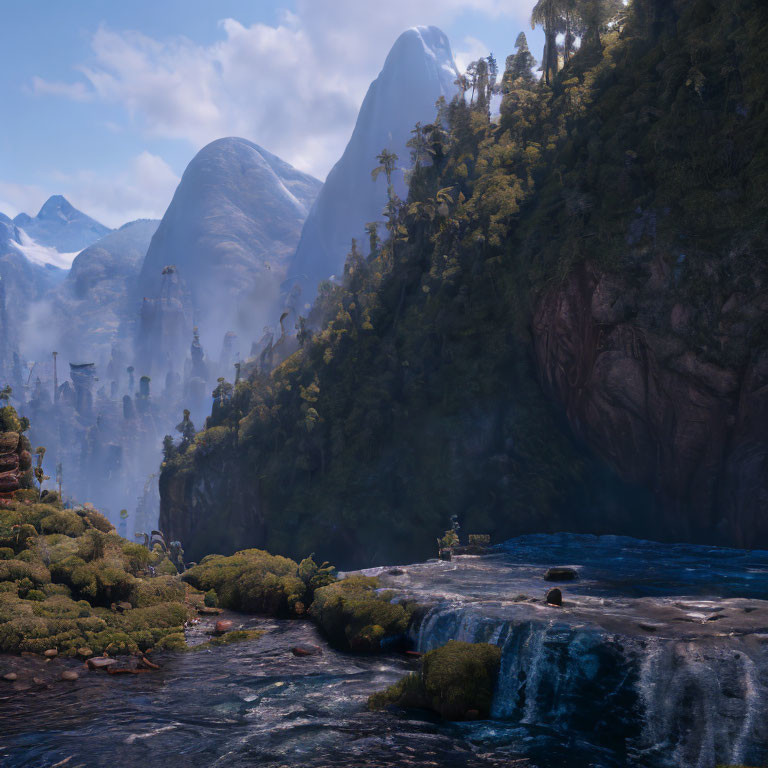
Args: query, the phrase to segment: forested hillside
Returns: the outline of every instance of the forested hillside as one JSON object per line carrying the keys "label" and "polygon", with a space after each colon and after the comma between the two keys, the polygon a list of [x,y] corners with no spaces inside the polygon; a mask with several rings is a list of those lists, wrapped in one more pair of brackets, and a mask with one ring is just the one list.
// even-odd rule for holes
{"label": "forested hillside", "polygon": [[[536,80],[524,35],[519,36],[497,85],[493,59],[477,61],[462,86],[466,97],[439,104],[435,122],[414,127],[409,200],[390,194],[382,240],[371,226],[369,258],[351,248],[342,285],[324,284],[310,319],[299,322],[300,349],[271,372],[261,359],[237,385],[220,384],[206,430],[167,450],[161,478],[161,527],[195,556],[256,545],[295,557],[312,551],[345,567],[428,556],[453,513],[467,532],[490,533],[496,540],[527,531],[573,530],[754,545],[768,543],[768,378],[768,267],[765,188],[768,177],[765,60],[768,10],[762,0],[636,0],[628,7],[598,0],[540,0],[533,17],[547,32],[542,79]],[[489,103],[496,84],[503,93],[500,119],[490,120]],[[377,160],[388,177],[394,161],[386,151]],[[558,52],[555,35],[565,31],[565,43]]]}

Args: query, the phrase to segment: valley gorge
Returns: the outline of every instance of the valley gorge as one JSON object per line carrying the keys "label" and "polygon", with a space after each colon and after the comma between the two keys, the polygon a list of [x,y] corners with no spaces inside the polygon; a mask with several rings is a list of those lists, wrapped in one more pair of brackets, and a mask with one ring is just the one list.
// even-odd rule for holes
{"label": "valley gorge", "polygon": [[[575,0],[571,4],[540,0],[525,13],[545,49],[531,52],[525,32],[516,33],[499,61],[490,53],[459,69],[447,35],[435,26],[411,27],[397,36],[363,100],[346,146],[323,182],[267,151],[257,135],[200,140],[161,219],[137,219],[112,230],[54,194],[35,215],[0,216],[0,764],[11,766],[330,766],[574,768],[757,768],[768,764],[768,228],[768,80],[764,72],[768,8],[761,0]],[[297,30],[302,8],[280,22]]]}

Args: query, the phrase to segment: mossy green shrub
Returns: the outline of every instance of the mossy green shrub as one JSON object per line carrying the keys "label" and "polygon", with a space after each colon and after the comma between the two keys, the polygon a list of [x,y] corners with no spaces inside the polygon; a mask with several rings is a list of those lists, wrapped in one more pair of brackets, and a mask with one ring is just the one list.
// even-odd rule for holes
{"label": "mossy green shrub", "polygon": [[456,720],[489,716],[501,660],[501,648],[491,644],[450,641],[445,645],[429,652],[422,658],[421,672],[407,676],[383,692],[375,694],[369,698],[369,708],[378,709],[390,705],[431,709],[445,719]]}
{"label": "mossy green shrub", "polygon": [[204,596],[204,605],[208,607],[218,607],[218,598],[215,590],[211,589],[206,592]]}
{"label": "mossy green shrub", "polygon": [[416,672],[407,675],[385,690],[372,694],[368,700],[368,707],[372,710],[378,710],[393,706],[404,708],[409,708],[429,709],[429,703],[426,696],[420,673]]}
{"label": "mossy green shrub", "polygon": [[375,577],[352,576],[316,590],[309,614],[318,624],[335,648],[357,652],[377,652],[385,644],[393,642],[407,631],[415,606],[392,602],[392,594],[378,591],[379,583]]}
{"label": "mossy green shrub", "polygon": [[[151,556],[148,551],[120,538],[105,518],[93,509],[64,510],[55,494],[48,494],[42,503],[13,502],[0,509],[0,541],[3,555],[0,559],[0,652],[41,652],[53,647],[65,655],[75,655],[80,647],[88,647],[95,653],[131,653],[157,646],[169,636],[183,639],[183,626],[191,611],[186,602],[187,588],[177,576],[137,577]],[[128,600],[133,608],[121,613],[110,608],[112,603]],[[167,560],[167,555],[159,554],[158,563]]]}
{"label": "mossy green shrub", "polygon": [[74,512],[70,510],[55,510],[40,521],[40,532],[46,534],[51,534],[58,533],[73,537],[81,536],[86,530],[87,526],[84,520]]}
{"label": "mossy green shrub", "polygon": [[82,597],[95,604],[108,605],[113,602],[127,599],[132,592],[134,578],[118,564],[104,559],[87,562],[82,558],[75,555],[51,566],[54,579],[69,586],[77,596]]}
{"label": "mossy green shrub", "polygon": [[77,514],[83,518],[89,526],[94,528],[102,532],[107,533],[115,530],[113,526],[106,517],[96,510],[86,505],[83,509],[77,511]]}
{"label": "mossy green shrub", "polygon": [[297,612],[298,603],[305,604],[307,588],[304,582],[298,575],[298,566],[296,562],[287,558],[272,555],[261,550],[252,549],[240,551],[231,556],[212,555],[204,558],[200,563],[184,573],[182,578],[196,588],[204,591],[215,590],[221,606],[235,610],[274,615],[288,615]]}
{"label": "mossy green shrub", "polygon": [[38,535],[34,540],[32,551],[34,555],[48,566],[59,562],[73,555],[78,553],[79,545],[78,539],[62,534]]}
{"label": "mossy green shrub", "polygon": [[187,586],[176,577],[166,576],[159,576],[154,578],[140,579],[134,580],[130,595],[128,599],[135,608],[143,608],[162,603],[183,603],[186,598]]}
{"label": "mossy green shrub", "polygon": [[30,651],[40,653],[50,648],[56,648],[64,655],[75,655],[78,648],[85,646],[98,654],[106,652],[111,654],[130,653],[155,647],[167,647],[161,642],[169,636],[183,635],[183,624],[189,617],[189,607],[183,602],[158,603],[148,607],[128,610],[122,613],[105,608],[94,607],[86,600],[74,600],[64,595],[47,596],[40,590],[32,589],[22,598],[14,594],[0,590],[0,652]]}
{"label": "mossy green shrub", "polygon": [[188,648],[183,630],[178,632],[169,633],[156,644],[157,649],[170,651],[183,651],[188,649]]}
{"label": "mossy green shrub", "polygon": [[122,541],[121,546],[122,552],[128,560],[128,567],[131,573],[135,576],[138,572],[146,569],[150,559],[150,551],[145,547],[135,542]]}
{"label": "mossy green shrub", "polygon": [[21,423],[14,407],[10,405],[6,405],[0,408],[0,432],[18,433],[21,429]]}
{"label": "mossy green shrub", "polygon": [[44,584],[51,581],[51,573],[42,563],[30,562],[26,562],[20,559],[0,560],[0,581],[16,581],[26,578],[35,584]]}

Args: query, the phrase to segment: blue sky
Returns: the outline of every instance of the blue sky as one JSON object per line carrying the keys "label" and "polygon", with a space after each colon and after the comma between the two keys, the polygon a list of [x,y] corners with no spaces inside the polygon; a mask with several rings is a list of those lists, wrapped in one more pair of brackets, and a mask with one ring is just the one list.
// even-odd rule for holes
{"label": "blue sky", "polygon": [[534,55],[540,56],[541,34],[527,23],[533,0],[390,0],[385,4],[369,0],[137,0],[127,3],[103,0],[0,0],[0,69],[3,73],[3,117],[0,123],[0,212],[12,215],[25,210],[33,215],[50,194],[64,194],[78,207],[112,227],[138,217],[161,216],[187,163],[203,145],[223,135],[242,135],[322,180],[344,148],[369,82],[375,78],[393,41],[402,30],[417,24],[437,24],[449,35],[459,65],[493,50],[502,65],[519,31],[525,30]]}

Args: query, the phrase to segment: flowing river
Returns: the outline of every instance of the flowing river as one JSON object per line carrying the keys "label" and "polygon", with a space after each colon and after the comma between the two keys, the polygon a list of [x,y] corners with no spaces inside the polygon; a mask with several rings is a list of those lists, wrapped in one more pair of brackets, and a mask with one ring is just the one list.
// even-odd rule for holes
{"label": "flowing river", "polygon": [[[371,570],[390,588],[430,606],[412,633],[414,646],[423,652],[454,639],[497,643],[502,649],[502,664],[490,721],[443,723],[423,712],[367,712],[366,699],[413,669],[415,661],[399,654],[355,658],[329,649],[309,622],[235,617],[245,627],[267,629],[262,639],[204,651],[159,656],[161,671],[119,677],[90,671],[69,660],[14,659],[14,669],[23,669],[17,682],[0,686],[0,767],[179,766],[526,766],[533,768],[712,768],[718,765],[768,766],[768,554],[688,545],[664,545],[625,538],[543,534],[514,539],[482,556]],[[563,607],[546,606],[544,571],[554,565],[574,567],[579,579],[558,584],[563,592]],[[322,647],[321,655],[294,657],[291,647],[312,644]],[[61,671],[69,666],[82,672],[75,684],[59,681]],[[189,630],[190,643],[204,641],[204,624]]]}

